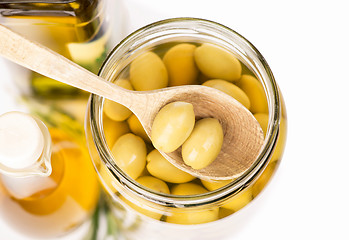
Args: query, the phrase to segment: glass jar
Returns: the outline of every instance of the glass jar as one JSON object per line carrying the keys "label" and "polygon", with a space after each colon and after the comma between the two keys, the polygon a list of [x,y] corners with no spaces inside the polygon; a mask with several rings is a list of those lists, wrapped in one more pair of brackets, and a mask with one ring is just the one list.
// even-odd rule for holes
{"label": "glass jar", "polygon": [[[85,129],[91,155],[103,186],[109,197],[109,202],[123,236],[135,239],[221,239],[233,231],[232,224],[238,220],[238,214],[233,214],[250,202],[261,192],[275,171],[281,159],[285,143],[286,133],[286,113],[283,99],[268,64],[259,52],[250,42],[240,35],[227,27],[208,20],[191,18],[176,18],[153,23],[134,32],[117,45],[102,66],[99,75],[110,81],[114,81],[119,78],[123,78],[128,71],[130,63],[138,56],[147,51],[157,49],[157,55],[163,56],[162,50],[178,42],[209,43],[217,45],[234,54],[243,65],[242,73],[253,75],[259,82],[266,101],[266,108],[261,112],[253,112],[260,123],[265,133],[265,139],[262,150],[256,161],[244,174],[221,188],[197,195],[180,196],[156,192],[141,185],[131,178],[115,164],[114,158],[108,145],[109,131],[103,123],[108,120],[103,113],[104,98],[95,95],[91,95]],[[209,218],[210,213],[218,211],[219,218],[212,221],[208,220],[201,223],[185,225],[171,222],[179,216],[185,216],[200,219]],[[245,85],[240,79],[238,84]],[[252,91],[250,97],[254,99]]]}

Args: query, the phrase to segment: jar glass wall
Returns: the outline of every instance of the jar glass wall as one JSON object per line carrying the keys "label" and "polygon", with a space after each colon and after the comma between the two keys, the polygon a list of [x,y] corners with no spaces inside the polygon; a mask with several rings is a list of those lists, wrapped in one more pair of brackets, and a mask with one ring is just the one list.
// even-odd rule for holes
{"label": "jar glass wall", "polygon": [[[125,38],[112,52],[102,66],[100,75],[111,82],[121,78],[127,78],[131,62],[143,53],[152,51],[162,58],[165,52],[171,47],[181,42],[191,43],[195,45],[206,43],[214,44],[234,54],[242,65],[242,76],[236,84],[249,95],[251,101],[255,102],[255,108],[250,110],[255,116],[265,132],[265,140],[262,151],[256,161],[243,175],[227,184],[223,184],[220,188],[214,187],[205,193],[193,195],[182,196],[160,193],[143,186],[131,178],[115,164],[114,157],[111,151],[112,145],[110,141],[112,131],[115,138],[130,131],[127,125],[123,126],[123,122],[114,123],[113,131],[106,123],[111,120],[103,114],[104,99],[93,94],[90,99],[89,109],[85,128],[91,155],[102,184],[110,199],[110,204],[119,222],[122,234],[133,239],[177,239],[181,237],[187,239],[195,239],[200,236],[200,239],[219,239],[228,234],[231,229],[230,224],[236,220],[236,212],[254,199],[265,186],[276,169],[278,164],[281,159],[285,143],[286,131],[286,115],[284,103],[281,94],[268,65],[262,56],[255,47],[239,34],[228,28],[217,23],[201,19],[185,18],[177,18],[157,22],[140,29]],[[252,88],[256,83],[259,87],[259,92]],[[152,149],[151,145],[147,143],[148,149]],[[263,101],[257,96],[262,94]],[[197,178],[194,183],[201,182]]]}

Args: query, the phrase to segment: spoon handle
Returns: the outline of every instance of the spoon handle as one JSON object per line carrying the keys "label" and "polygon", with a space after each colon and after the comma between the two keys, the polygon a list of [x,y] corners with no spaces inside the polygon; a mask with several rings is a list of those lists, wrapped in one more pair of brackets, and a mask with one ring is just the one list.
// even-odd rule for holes
{"label": "spoon handle", "polygon": [[92,93],[105,97],[128,107],[132,106],[132,103],[138,95],[131,91],[119,87],[112,83],[107,81],[76,64],[59,54],[35,42],[29,40],[5,27],[0,24],[0,55],[22,66],[32,70],[45,76],[86,91]]}

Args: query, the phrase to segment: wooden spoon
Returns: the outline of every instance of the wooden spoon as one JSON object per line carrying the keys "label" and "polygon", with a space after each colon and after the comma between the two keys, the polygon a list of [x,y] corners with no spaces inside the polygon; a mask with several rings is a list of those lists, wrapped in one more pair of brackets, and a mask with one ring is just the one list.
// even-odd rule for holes
{"label": "wooden spoon", "polygon": [[258,156],[264,141],[263,132],[259,124],[250,112],[232,97],[212,88],[193,85],[138,92],[124,89],[117,86],[92,73],[49,49],[25,38],[0,25],[0,54],[9,60],[48,77],[78,88],[104,97],[121,104],[130,109],[139,119],[149,136],[156,113],[165,105],[174,101],[184,101],[193,104],[196,118],[214,117],[219,120],[222,125],[224,133],[224,139],[222,149],[216,160],[204,169],[195,170],[183,163],[180,149],[168,154],[161,153],[175,166],[200,178],[217,180],[232,179],[241,175],[254,163]]}

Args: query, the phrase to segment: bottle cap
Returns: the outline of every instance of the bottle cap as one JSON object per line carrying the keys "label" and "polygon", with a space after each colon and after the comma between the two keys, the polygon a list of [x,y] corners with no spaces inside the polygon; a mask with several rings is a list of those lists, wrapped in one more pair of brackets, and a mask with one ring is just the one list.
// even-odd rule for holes
{"label": "bottle cap", "polygon": [[44,146],[44,137],[42,131],[37,122],[31,115],[19,112],[8,112],[0,116],[0,164],[13,169],[23,169],[31,166],[37,162],[43,152]]}

